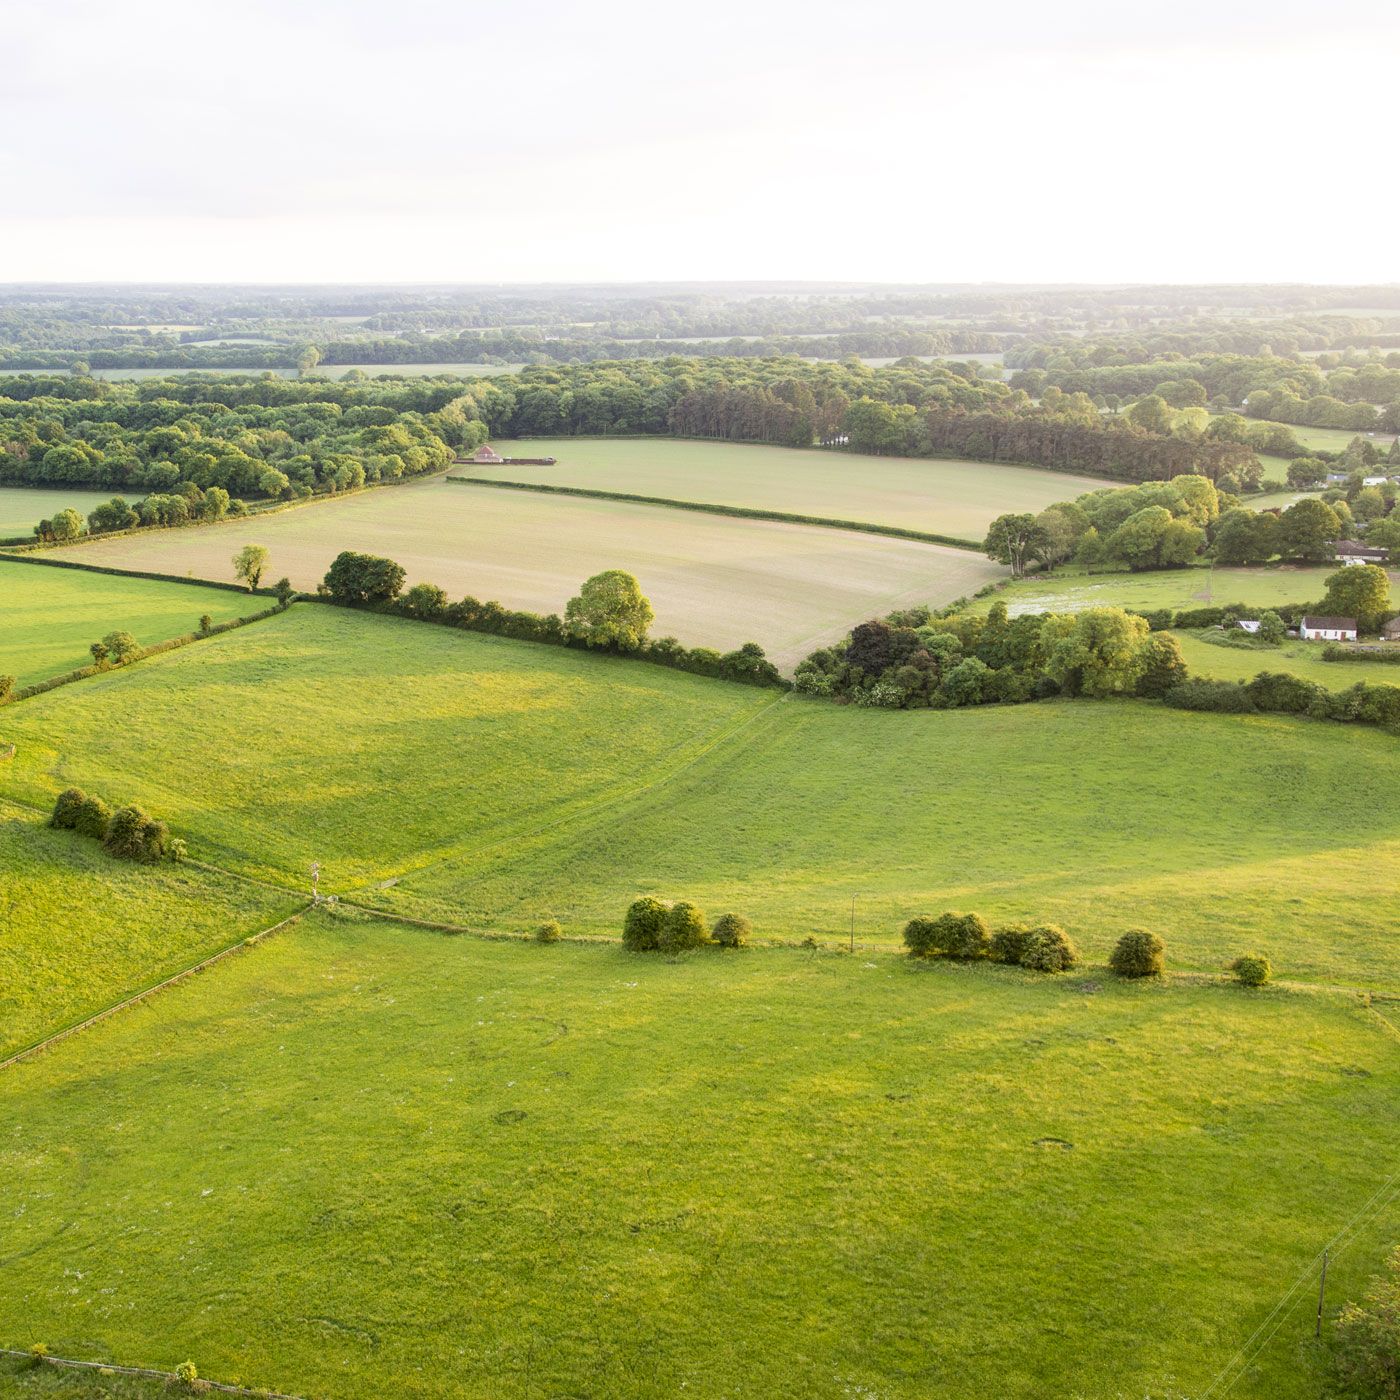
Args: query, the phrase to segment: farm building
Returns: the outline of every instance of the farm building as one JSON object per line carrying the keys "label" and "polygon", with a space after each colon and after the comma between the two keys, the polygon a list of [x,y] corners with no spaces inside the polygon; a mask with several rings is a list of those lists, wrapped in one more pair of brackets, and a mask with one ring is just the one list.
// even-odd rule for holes
{"label": "farm building", "polygon": [[1383,641],[1400,641],[1400,618],[1395,618],[1384,624],[1380,634]]}
{"label": "farm building", "polygon": [[453,460],[454,464],[485,465],[554,465],[557,460],[553,457],[504,457],[489,445],[483,445],[468,457],[456,456]]}
{"label": "farm building", "polygon": [[485,444],[480,447],[466,460],[475,465],[499,465],[504,463],[505,459],[500,455],[489,444]]}
{"label": "farm building", "polygon": [[1312,617],[1304,616],[1300,624],[1300,635],[1303,639],[1312,640],[1353,641],[1357,640],[1357,622],[1355,618],[1337,617]]}
{"label": "farm building", "polygon": [[1367,564],[1385,564],[1389,557],[1389,550],[1383,547],[1367,545],[1363,542],[1352,540],[1339,540],[1332,543],[1335,559],[1344,565]]}
{"label": "farm building", "polygon": [[1237,624],[1239,628],[1250,634],[1258,634],[1260,627],[1260,620],[1240,619]]}

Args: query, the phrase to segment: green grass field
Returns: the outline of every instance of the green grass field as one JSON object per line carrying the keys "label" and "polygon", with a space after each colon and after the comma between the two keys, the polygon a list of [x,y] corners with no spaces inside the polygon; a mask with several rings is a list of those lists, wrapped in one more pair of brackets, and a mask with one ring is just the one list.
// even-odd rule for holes
{"label": "green grass field", "polygon": [[1038,510],[1112,483],[1093,478],[999,464],[873,456],[757,445],[663,439],[566,439],[493,443],[503,455],[556,456],[557,466],[456,467],[457,474],[607,490],[883,524],[980,541],[993,518],[1006,512]]}
{"label": "green grass field", "polygon": [[110,500],[114,493],[66,488],[30,488],[6,486],[0,488],[0,539],[32,537],[34,527],[39,521],[67,508],[77,509],[85,518],[93,508]]}
{"label": "green grass field", "polygon": [[299,902],[293,898],[186,867],[140,867],[112,859],[96,841],[46,827],[42,818],[0,802],[0,868],[6,875],[0,887],[0,1058],[101,1009],[292,913]]}
{"label": "green grass field", "polygon": [[228,590],[9,562],[0,556],[0,673],[15,675],[22,686],[90,664],[89,646],[113,630],[127,630],[144,646],[195,631],[203,614],[218,622],[263,609],[268,601]]}
{"label": "green grass field", "polygon": [[1290,640],[1275,648],[1259,645],[1231,645],[1215,642],[1218,632],[1176,632],[1191,674],[1219,679],[1248,680],[1261,671],[1288,672],[1337,691],[1360,682],[1371,684],[1400,684],[1400,667],[1358,661],[1326,662],[1321,657],[1327,643]]}
{"label": "green grass field", "polygon": [[[0,1166],[10,1207],[0,1214],[0,1333],[11,1346],[43,1338],[55,1353],[168,1367],[192,1357],[203,1375],[338,1400],[561,1395],[986,1397],[1200,1395],[1329,1237],[1361,1207],[1400,1148],[1400,1064],[1380,1016],[1348,998],[1217,986],[1125,986],[1095,970],[1065,978],[774,950],[663,961],[600,946],[492,944],[319,916],[0,1079]],[[1230,1393],[1272,1400],[1315,1396],[1319,1379],[1306,1300]],[[1393,1206],[1332,1263],[1333,1300],[1357,1291],[1390,1239]]]}
{"label": "green grass field", "polygon": [[[503,931],[525,931],[552,914],[576,931],[615,936],[624,907],[639,891],[694,898],[712,915],[737,906],[765,937],[841,939],[855,894],[859,942],[889,948],[911,914],[974,907],[993,919],[1055,919],[1099,958],[1125,928],[1149,918],[1170,941],[1178,965],[1208,970],[1259,943],[1289,976],[1400,989],[1400,956],[1392,938],[1400,897],[1378,874],[1400,851],[1400,754],[1391,735],[1306,721],[1188,714],[1138,702],[1064,702],[952,712],[865,712],[698,679],[630,662],[307,605],[259,625],[13,706],[3,723],[20,752],[0,780],[39,805],[70,783],[138,800],[190,841],[193,855],[302,886],[311,860],[323,862],[325,887],[399,912]],[[183,743],[191,714],[218,713],[218,737]],[[1352,801],[1358,772],[1367,774],[1367,802]]]}
{"label": "green grass field", "polygon": [[270,550],[267,578],[286,575],[300,588],[313,589],[343,548],[390,556],[406,567],[408,582],[433,581],[455,598],[468,594],[512,607],[560,614],[586,577],[608,568],[624,568],[636,574],[657,611],[653,634],[726,650],[753,639],[779,664],[789,668],[809,652],[860,621],[910,603],[950,601],[1005,573],[978,553],[839,530],[720,517],[610,501],[557,498],[464,485],[439,479],[367,492],[274,515],[192,530],[157,531],[71,547],[55,556],[144,571],[232,580],[231,556],[245,543],[260,543]]}
{"label": "green grass field", "polygon": [[[1338,452],[1345,450],[1354,438],[1358,436],[1384,447],[1395,440],[1395,434],[1378,432],[1372,433],[1280,423],[1272,423],[1271,425],[1285,428],[1292,432],[1296,440],[1305,448],[1317,448]],[[1267,422],[1271,420],[1252,419],[1248,422]]]}
{"label": "green grass field", "polygon": [[[996,600],[1005,602],[1011,616],[1032,612],[1076,612],[1088,607],[1117,606],[1146,612],[1166,608],[1181,610],[1212,605],[1246,604],[1265,609],[1276,605],[1320,601],[1326,591],[1325,582],[1337,566],[1302,567],[1282,565],[1259,568],[1197,566],[1185,569],[1137,573],[1089,573],[1071,566],[1009,583],[992,596],[977,601],[973,606],[984,613]],[[1400,574],[1391,574],[1393,586],[1400,585]]]}

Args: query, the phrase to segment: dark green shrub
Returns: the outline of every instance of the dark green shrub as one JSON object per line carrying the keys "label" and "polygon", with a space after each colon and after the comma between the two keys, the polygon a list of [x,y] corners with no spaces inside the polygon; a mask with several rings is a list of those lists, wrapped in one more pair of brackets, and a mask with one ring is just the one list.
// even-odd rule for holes
{"label": "dark green shrub", "polygon": [[644,896],[635,900],[629,908],[624,921],[623,946],[632,951],[653,951],[660,946],[660,935],[668,910],[667,905],[654,897]]}
{"label": "dark green shrub", "polygon": [[1254,706],[1262,711],[1286,713],[1306,714],[1318,700],[1326,694],[1324,687],[1291,674],[1262,672],[1245,684],[1244,689]]}
{"label": "dark green shrub", "polygon": [[711,932],[712,939],[722,947],[736,948],[746,946],[750,940],[751,928],[749,920],[740,914],[727,913],[720,916],[713,925]]}
{"label": "dark green shrub", "polygon": [[1076,966],[1080,960],[1078,950],[1063,929],[1056,925],[1049,924],[1033,928],[1028,934],[1021,958],[1021,965],[1032,970],[1049,973],[1064,972]]}
{"label": "dark green shrub", "polygon": [[123,630],[115,630],[104,637],[103,642],[110,660],[119,665],[139,657],[142,648],[131,633]]}
{"label": "dark green shrub", "polygon": [[536,941],[543,943],[556,943],[562,938],[562,928],[557,920],[550,919],[543,922],[537,929],[535,935]]}
{"label": "dark green shrub", "polygon": [[116,810],[112,815],[104,842],[108,852],[119,858],[148,863],[161,859],[167,852],[169,833],[165,823],[151,818],[140,808],[134,805],[127,805]]}
{"label": "dark green shrub", "polygon": [[288,577],[283,577],[274,584],[273,589],[279,607],[284,610],[288,607],[290,602],[295,595],[295,591]]}
{"label": "dark green shrub", "polygon": [[1157,934],[1141,929],[1132,929],[1122,935],[1110,957],[1109,964],[1112,971],[1125,978],[1138,978],[1159,975],[1164,971],[1164,941]]}
{"label": "dark green shrub", "polygon": [[1028,925],[1019,924],[1006,926],[996,931],[990,939],[988,954],[993,961],[1018,966],[1022,961],[1029,940],[1033,931]]}
{"label": "dark green shrub", "polygon": [[920,957],[932,956],[940,951],[937,936],[940,921],[920,916],[908,920],[903,932],[903,941],[911,956]]}
{"label": "dark green shrub", "polygon": [[678,952],[700,947],[708,941],[708,934],[703,914],[697,906],[687,901],[677,901],[666,913],[659,935],[659,946],[665,952]]}
{"label": "dark green shrub", "polygon": [[1361,1304],[1347,1302],[1338,1316],[1334,1334],[1333,1362],[1342,1395],[1360,1397],[1392,1397],[1400,1395],[1400,1248],[1388,1257],[1384,1273],[1373,1281]]}
{"label": "dark green shrub", "polygon": [[72,824],[75,831],[82,835],[102,841],[106,836],[112,815],[110,807],[100,797],[93,795],[84,797],[77,810]]}
{"label": "dark green shrub", "polygon": [[50,822],[51,826],[61,829],[74,829],[86,796],[82,790],[75,787],[62,791],[56,800]]}
{"label": "dark green shrub", "polygon": [[198,630],[201,635],[208,635],[213,625],[212,617],[208,614],[204,614],[200,616]]}
{"label": "dark green shrub", "polygon": [[941,916],[937,923],[939,930],[936,935],[942,952],[950,958],[968,960],[981,958],[987,955],[990,943],[990,933],[984,920],[976,913],[961,915],[948,913]]}
{"label": "dark green shrub", "polygon": [[1245,687],[1240,683],[1222,680],[1194,679],[1172,687],[1163,697],[1167,705],[1188,710],[1219,713],[1254,713],[1256,707]]}
{"label": "dark green shrub", "polygon": [[352,551],[343,551],[336,558],[325,576],[322,587],[335,601],[347,604],[374,602],[388,602],[397,597],[405,581],[405,570],[394,561],[384,557],[362,554]]}
{"label": "dark green shrub", "polygon": [[0,675],[0,703],[4,703],[12,695],[16,681],[16,677],[12,675]]}
{"label": "dark green shrub", "polygon": [[1271,979],[1272,973],[1271,963],[1266,956],[1256,953],[1247,953],[1236,958],[1228,967],[1241,985],[1255,987],[1264,985]]}

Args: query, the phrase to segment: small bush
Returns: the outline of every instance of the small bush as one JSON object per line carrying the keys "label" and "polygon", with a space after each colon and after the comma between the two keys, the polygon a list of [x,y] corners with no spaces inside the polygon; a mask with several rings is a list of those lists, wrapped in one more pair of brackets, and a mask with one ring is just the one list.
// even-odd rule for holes
{"label": "small bush", "polygon": [[992,961],[1012,965],[1021,965],[1032,931],[1029,926],[1021,924],[1007,926],[997,930],[990,939],[988,954]]}
{"label": "small bush", "polygon": [[85,796],[79,805],[72,824],[74,830],[80,834],[98,840],[105,839],[112,815],[109,805],[96,795]]}
{"label": "small bush", "polygon": [[1266,956],[1256,953],[1247,953],[1236,958],[1228,967],[1241,985],[1252,987],[1264,986],[1271,978],[1272,974],[1271,963]]}
{"label": "small bush", "polygon": [[678,901],[667,911],[659,936],[659,947],[666,952],[683,951],[701,946],[709,940],[704,916],[697,906],[687,901]]}
{"label": "small bush", "polygon": [[1048,973],[1066,972],[1080,962],[1078,950],[1063,929],[1056,925],[1050,924],[1033,928],[1027,937],[1020,964],[1031,970]]}
{"label": "small bush", "polygon": [[1164,942],[1157,934],[1141,929],[1133,929],[1125,933],[1119,940],[1110,957],[1109,964],[1113,972],[1124,978],[1139,978],[1160,975],[1164,969]]}
{"label": "small bush", "polygon": [[41,1342],[31,1344],[28,1350],[28,1354],[34,1366],[40,1366],[46,1361],[50,1354],[48,1346]]}
{"label": "small bush", "polygon": [[10,698],[16,683],[16,677],[12,675],[0,675],[0,703],[3,703]]}
{"label": "small bush", "polygon": [[208,635],[213,625],[212,616],[206,613],[201,615],[199,619],[198,630],[201,635]]}
{"label": "small bush", "polygon": [[167,854],[169,835],[166,823],[151,819],[140,807],[128,805],[116,810],[111,817],[104,843],[109,853],[119,858],[146,863],[157,861]]}
{"label": "small bush", "polygon": [[1256,708],[1250,695],[1241,683],[1226,680],[1192,679],[1168,689],[1163,698],[1168,706],[1202,712],[1243,714],[1254,712]]}
{"label": "small bush", "polygon": [[179,1383],[191,1388],[198,1379],[197,1369],[192,1361],[188,1360],[177,1365],[174,1373]]}
{"label": "small bush", "polygon": [[556,943],[562,938],[562,928],[557,920],[550,919],[540,924],[535,933],[536,942],[545,943]]}
{"label": "small bush", "polygon": [[623,946],[631,951],[653,951],[660,947],[660,935],[668,910],[667,905],[655,897],[643,896],[634,901],[627,911],[623,931]]}
{"label": "small bush", "polygon": [[989,951],[990,933],[984,920],[978,914],[973,913],[965,915],[945,914],[937,921],[940,927],[938,936],[941,949],[946,956],[956,959],[969,960],[985,957]]}
{"label": "small bush", "polygon": [[81,809],[87,797],[82,790],[75,787],[62,791],[56,800],[50,822],[50,826],[61,829],[74,829]]}
{"label": "small bush", "polygon": [[929,957],[940,951],[936,938],[939,928],[939,921],[924,917],[916,917],[908,920],[903,932],[903,941],[911,956],[920,957]]}
{"label": "small bush", "polygon": [[749,943],[752,931],[750,921],[740,914],[727,913],[720,916],[713,926],[711,933],[712,939],[722,947],[735,948],[744,947]]}

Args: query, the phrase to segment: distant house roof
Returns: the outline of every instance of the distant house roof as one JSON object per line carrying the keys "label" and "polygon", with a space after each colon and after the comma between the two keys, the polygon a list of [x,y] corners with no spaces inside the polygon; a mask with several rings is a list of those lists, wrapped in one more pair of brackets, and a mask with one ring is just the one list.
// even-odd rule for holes
{"label": "distant house roof", "polygon": [[1388,639],[1400,638],[1400,616],[1384,624],[1381,630],[1381,635]]}
{"label": "distant house roof", "polygon": [[1302,627],[1313,630],[1357,631],[1357,619],[1347,617],[1319,617],[1305,616],[1301,623]]}
{"label": "distant house roof", "polygon": [[473,455],[472,460],[498,462],[503,460],[493,447],[489,445],[483,445],[477,449]]}
{"label": "distant house roof", "polygon": [[1371,545],[1361,541],[1349,540],[1339,540],[1332,543],[1331,547],[1337,556],[1373,557],[1383,559],[1388,559],[1389,549],[1381,546]]}

